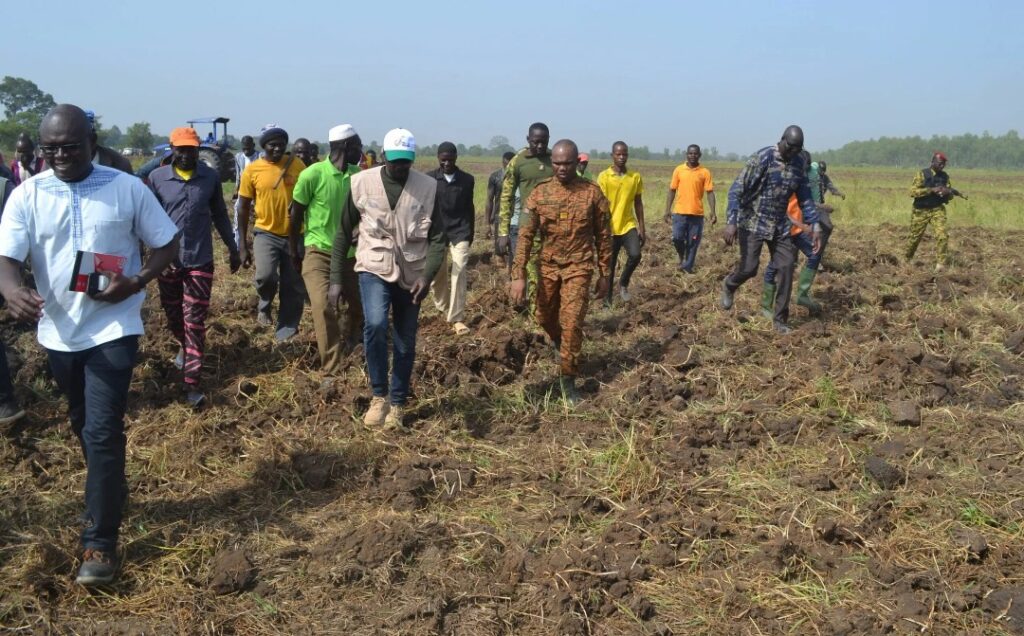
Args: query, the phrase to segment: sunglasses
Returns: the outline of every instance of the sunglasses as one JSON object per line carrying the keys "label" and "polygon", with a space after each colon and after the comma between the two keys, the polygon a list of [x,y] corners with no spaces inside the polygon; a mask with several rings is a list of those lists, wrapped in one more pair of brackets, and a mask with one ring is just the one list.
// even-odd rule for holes
{"label": "sunglasses", "polygon": [[77,143],[65,144],[57,145],[41,144],[39,148],[42,154],[47,157],[55,157],[60,153],[64,155],[73,155],[79,153],[83,147],[83,143]]}

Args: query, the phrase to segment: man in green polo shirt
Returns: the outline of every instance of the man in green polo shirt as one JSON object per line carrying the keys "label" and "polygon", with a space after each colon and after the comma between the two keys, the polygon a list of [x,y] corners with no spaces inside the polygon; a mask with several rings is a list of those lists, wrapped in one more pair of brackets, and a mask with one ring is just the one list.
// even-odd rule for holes
{"label": "man in green polo shirt", "polygon": [[[332,374],[339,372],[344,347],[352,347],[358,340],[362,330],[362,310],[357,286],[346,289],[344,295],[347,305],[344,346],[342,342],[342,328],[335,308],[328,301],[333,243],[339,227],[342,208],[349,196],[351,175],[359,171],[358,162],[362,155],[362,143],[352,125],[342,124],[329,130],[330,153],[327,160],[314,163],[301,173],[294,189],[289,229],[290,249],[296,269],[301,272],[309,295],[315,332],[323,373]],[[349,254],[346,280],[350,283],[355,279],[352,270],[354,247]],[[304,251],[299,246],[305,228]]]}

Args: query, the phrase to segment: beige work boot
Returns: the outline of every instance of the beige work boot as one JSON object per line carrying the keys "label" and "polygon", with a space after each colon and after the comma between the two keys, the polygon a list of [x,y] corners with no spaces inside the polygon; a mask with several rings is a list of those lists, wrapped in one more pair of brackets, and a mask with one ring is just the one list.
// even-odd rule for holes
{"label": "beige work boot", "polygon": [[390,409],[387,398],[374,396],[371,400],[370,405],[364,417],[364,424],[369,427],[378,428],[384,425]]}
{"label": "beige work boot", "polygon": [[404,415],[404,406],[398,405],[390,405],[389,411],[384,421],[384,428],[388,430],[396,430],[402,432],[407,432],[409,429],[404,423],[403,419]]}

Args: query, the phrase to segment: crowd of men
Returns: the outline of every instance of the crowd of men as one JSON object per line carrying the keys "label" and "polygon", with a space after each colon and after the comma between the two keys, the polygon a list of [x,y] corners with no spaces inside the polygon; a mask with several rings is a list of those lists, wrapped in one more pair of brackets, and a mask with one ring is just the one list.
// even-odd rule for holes
{"label": "crowd of men", "polygon": [[[277,341],[295,336],[308,301],[323,374],[336,375],[345,356],[361,344],[373,396],[363,421],[371,428],[405,429],[421,304],[428,294],[456,337],[466,336],[467,261],[475,234],[474,177],[459,168],[457,147],[449,141],[438,146],[435,169],[414,171],[418,147],[411,131],[396,127],[385,135],[379,165],[350,123],[330,128],[328,157],[319,161],[319,149],[303,137],[292,142],[282,126],[266,125],[256,137],[244,136],[236,160],[233,224],[217,173],[199,160],[200,137],[191,127],[170,131],[170,163],[149,173],[146,183],[132,175],[119,155],[98,145],[92,113],[64,103],[44,116],[38,132],[38,151],[29,134],[19,138],[12,170],[0,169],[0,291],[14,317],[34,322],[87,462],[82,562],[76,580],[83,585],[103,585],[116,577],[118,534],[126,495],[124,413],[143,323],[140,313],[147,284],[156,279],[167,326],[180,345],[173,364],[181,371],[182,398],[197,408],[207,400],[202,386],[206,325],[215,273],[213,229],[226,247],[230,272],[253,268],[258,324],[274,327]],[[630,283],[648,239],[641,174],[629,167],[629,145],[617,140],[611,147],[612,164],[593,179],[587,172],[588,159],[569,138],[550,145],[549,128],[539,121],[528,128],[526,148],[506,155],[487,183],[486,233],[509,270],[508,294],[515,303],[527,303],[561,359],[556,391],[569,407],[576,404],[584,321],[591,298],[607,303],[631,301]],[[738,262],[721,283],[721,307],[730,310],[738,287],[757,274],[763,247],[771,253],[762,293],[762,308],[779,333],[789,333],[788,310],[798,251],[807,256],[799,278],[797,302],[814,313],[821,308],[809,291],[833,226],[824,193],[843,196],[826,175],[826,164],[809,161],[801,128],[789,126],[778,143],[759,149],[747,162],[729,190],[724,241],[738,247]],[[671,177],[665,211],[681,272],[693,275],[704,230],[705,204],[712,226],[718,222],[712,175],[701,163],[701,147],[692,144]],[[945,204],[959,193],[950,186],[944,154],[936,153],[929,168],[914,177],[914,210],[906,256],[912,257],[928,224],[935,226],[940,265],[946,257]],[[0,342],[0,424],[24,416],[14,396],[5,350]],[[25,285],[24,267],[31,267],[35,287]],[[626,257],[616,281],[617,262],[624,248]]]}

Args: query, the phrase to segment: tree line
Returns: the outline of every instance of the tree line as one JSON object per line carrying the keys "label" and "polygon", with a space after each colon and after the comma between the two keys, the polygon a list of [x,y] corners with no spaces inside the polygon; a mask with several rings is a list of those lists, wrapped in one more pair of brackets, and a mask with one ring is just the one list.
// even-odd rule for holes
{"label": "tree line", "polygon": [[850,142],[838,149],[812,153],[814,159],[837,165],[850,165],[911,167],[926,166],[934,152],[941,151],[948,156],[951,164],[959,167],[976,168],[1021,169],[1024,165],[1024,142],[1014,129],[1001,136],[993,136],[986,132],[981,135],[967,134],[952,136],[936,136],[926,139],[919,136],[907,137],[882,137],[876,140]]}
{"label": "tree line", "polygon": [[[1024,167],[1024,142],[1014,129],[1001,136],[966,134],[953,136],[911,137],[882,137],[876,140],[850,142],[840,148],[812,153],[814,158],[838,165],[913,167],[926,164],[933,153],[939,151],[946,153],[954,165],[961,167],[1013,169]],[[52,95],[43,91],[31,80],[6,75],[0,82],[0,103],[4,110],[4,119],[0,121],[0,148],[13,148],[19,135],[25,132],[35,138],[42,117],[56,103]],[[117,126],[103,127],[101,117],[97,114],[96,127],[100,144],[114,148],[133,148],[147,151],[155,145],[168,142],[166,136],[154,134],[148,122],[136,122],[123,131]],[[505,136],[495,135],[488,145],[457,143],[459,156],[499,156],[507,151],[517,151]],[[647,159],[685,161],[685,148],[664,148],[660,151],[644,146],[630,146],[630,158],[642,160]],[[702,148],[704,161],[743,161],[747,156],[734,153],[721,153],[715,145]],[[591,159],[610,159],[610,149],[590,149]],[[420,147],[420,153],[431,157],[437,150],[437,144]],[[380,145],[375,139],[367,147],[379,153]],[[229,135],[228,141],[232,148],[239,148],[237,139]],[[327,143],[314,141],[326,152]]]}

